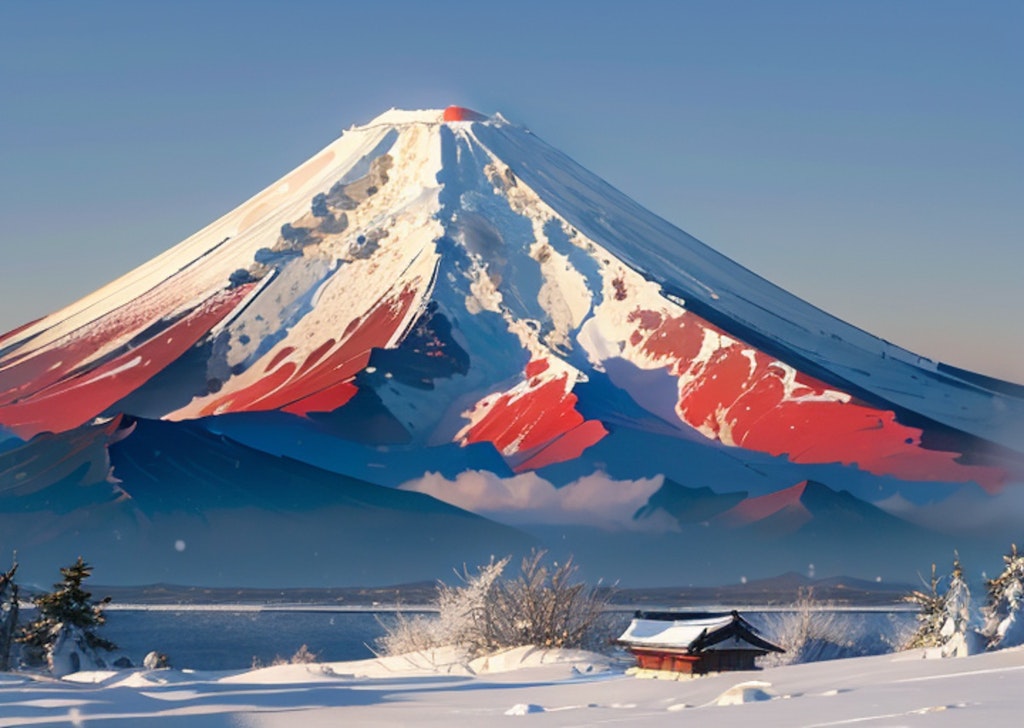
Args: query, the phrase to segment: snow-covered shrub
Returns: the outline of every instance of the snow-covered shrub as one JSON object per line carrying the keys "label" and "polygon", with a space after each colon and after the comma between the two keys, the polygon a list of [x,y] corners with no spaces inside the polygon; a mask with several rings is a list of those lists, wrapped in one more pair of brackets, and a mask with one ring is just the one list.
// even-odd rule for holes
{"label": "snow-covered shrub", "polygon": [[6,671],[10,669],[11,663],[11,650],[18,618],[18,587],[14,579],[18,566],[15,562],[9,571],[0,574],[0,671]]}
{"label": "snow-covered shrub", "polygon": [[382,654],[395,655],[428,650],[438,647],[453,645],[470,647],[475,641],[476,617],[487,612],[495,582],[500,578],[511,558],[507,557],[480,567],[472,575],[466,567],[460,575],[461,585],[438,584],[435,605],[438,611],[436,615],[417,614],[410,616],[400,612],[395,614],[392,621],[380,621],[386,633],[376,640],[376,645]]}
{"label": "snow-covered shrub", "polygon": [[308,664],[316,662],[318,655],[310,650],[306,644],[302,644],[291,657],[289,661],[292,664]]}
{"label": "snow-covered shrub", "polygon": [[477,615],[480,637],[477,652],[486,652],[522,645],[536,645],[546,647],[593,647],[594,628],[600,620],[608,600],[607,596],[581,582],[572,581],[576,570],[571,558],[561,565],[554,563],[551,568],[545,565],[544,551],[535,551],[528,557],[523,559],[519,576],[513,579],[502,579],[495,582],[491,591],[492,601],[486,610]]}
{"label": "snow-covered shrub", "polygon": [[450,634],[454,631],[443,622],[439,614],[417,614],[411,615],[401,612],[397,612],[387,618],[378,617],[378,622],[384,630],[384,634],[375,640],[376,653],[382,655],[397,655],[428,651],[438,647],[455,644],[455,638]]}
{"label": "snow-covered shrub", "polygon": [[866,644],[862,638],[864,629],[852,615],[835,611],[831,604],[814,599],[812,589],[801,589],[791,611],[779,612],[768,616],[764,630],[771,640],[785,649],[786,653],[771,653],[762,658],[760,664],[766,666],[812,662],[872,654],[881,651],[880,647]]}
{"label": "snow-covered shrub", "polygon": [[599,638],[596,632],[607,603],[607,596],[596,589],[573,580],[576,568],[571,559],[561,564],[546,565],[545,551],[534,551],[522,561],[520,573],[512,579],[502,577],[510,558],[492,561],[472,575],[465,568],[459,585],[438,584],[437,593],[438,617],[399,615],[393,625],[385,625],[386,634],[376,642],[383,654],[397,654],[455,644],[473,657],[516,646],[533,645],[545,647],[593,647]]}
{"label": "snow-covered shrub", "polygon": [[37,597],[34,601],[38,611],[37,619],[23,627],[16,640],[25,646],[24,656],[29,665],[45,665],[54,675],[62,675],[81,670],[105,667],[105,662],[99,655],[99,650],[110,651],[117,649],[116,645],[96,634],[95,630],[106,622],[102,609],[110,598],[94,604],[89,593],[82,588],[82,582],[91,575],[92,568],[79,557],[75,564],[60,569],[64,581],[54,584],[54,591]]}
{"label": "snow-covered shrub", "polygon": [[318,655],[310,650],[306,644],[302,644],[290,658],[286,659],[280,656],[275,657],[271,664],[275,666],[289,664],[310,664],[316,662]]}
{"label": "snow-covered shrub", "polygon": [[981,633],[987,643],[988,649],[993,649],[1024,644],[1024,617],[1019,613],[1024,599],[1024,554],[1018,553],[1016,545],[1012,544],[1010,553],[1003,557],[1005,567],[998,577],[987,581],[987,605],[981,609],[984,621]]}
{"label": "snow-covered shrub", "polygon": [[165,654],[154,650],[146,654],[143,661],[143,667],[150,670],[163,669],[170,667],[170,662],[168,656]]}

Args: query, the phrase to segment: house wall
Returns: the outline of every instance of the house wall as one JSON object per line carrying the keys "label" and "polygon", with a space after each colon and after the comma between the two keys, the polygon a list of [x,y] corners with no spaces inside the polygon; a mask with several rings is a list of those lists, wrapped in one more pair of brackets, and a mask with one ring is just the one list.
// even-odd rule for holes
{"label": "house wall", "polygon": [[763,652],[748,650],[718,650],[706,652],[699,655],[691,655],[664,651],[629,648],[637,660],[639,667],[643,669],[659,670],[690,674],[703,674],[711,672],[718,672],[756,669],[755,658]]}
{"label": "house wall", "polygon": [[693,665],[698,661],[698,657],[664,652],[631,650],[637,658],[638,666],[643,669],[660,670],[690,674],[694,672]]}
{"label": "house wall", "polygon": [[700,658],[694,666],[693,673],[719,672],[756,669],[755,658],[762,653],[749,650],[717,650],[701,653]]}

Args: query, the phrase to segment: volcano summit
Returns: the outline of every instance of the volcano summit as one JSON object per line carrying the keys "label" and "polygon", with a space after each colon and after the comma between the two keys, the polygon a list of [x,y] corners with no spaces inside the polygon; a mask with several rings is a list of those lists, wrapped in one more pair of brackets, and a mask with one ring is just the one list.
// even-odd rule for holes
{"label": "volcano summit", "polygon": [[[392,582],[435,577],[456,564],[539,543],[575,552],[589,572],[636,583],[681,583],[779,572],[816,563],[818,571],[906,577],[953,545],[984,544],[996,558],[1006,544],[993,538],[1017,492],[1024,464],[1024,388],[924,359],[844,323],[772,285],[644,209],[521,127],[457,107],[441,111],[390,111],[344,135],[289,174],[180,244],[84,299],[0,337],[0,546],[48,568],[82,552],[104,581],[303,585]],[[729,514],[754,512],[774,492],[800,513],[781,530]]]}

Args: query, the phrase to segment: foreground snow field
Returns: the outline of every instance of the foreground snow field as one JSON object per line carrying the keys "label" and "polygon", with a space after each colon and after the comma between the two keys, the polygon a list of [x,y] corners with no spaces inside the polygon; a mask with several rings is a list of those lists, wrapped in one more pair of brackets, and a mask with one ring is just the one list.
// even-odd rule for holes
{"label": "foreground snow field", "polygon": [[0,674],[0,727],[33,725],[120,726],[261,727],[362,725],[389,726],[513,725],[570,726],[614,724],[635,725],[678,725],[682,712],[702,724],[720,726],[961,725],[1016,726],[1024,704],[1019,688],[1024,672],[1024,649],[1016,648],[960,659],[925,659],[922,651],[774,668],[757,672],[724,674],[680,682],[640,679],[624,674],[626,665],[592,653],[519,648],[464,664],[448,653],[338,663],[277,666],[242,672],[197,672],[173,670],[78,673],[60,681],[17,674]]}

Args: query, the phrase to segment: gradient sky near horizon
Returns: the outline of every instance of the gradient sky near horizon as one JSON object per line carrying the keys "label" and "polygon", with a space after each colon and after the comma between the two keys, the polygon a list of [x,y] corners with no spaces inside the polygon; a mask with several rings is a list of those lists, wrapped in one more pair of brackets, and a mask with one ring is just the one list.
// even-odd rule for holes
{"label": "gradient sky near horizon", "polygon": [[1024,384],[1024,3],[862,0],[855,2],[654,1],[379,2],[71,2],[6,0],[0,8],[0,332],[57,309],[176,244],[299,164],[352,124],[366,122],[389,107],[424,108],[462,104],[520,122],[639,202],[764,277],[851,323],[925,356]]}

